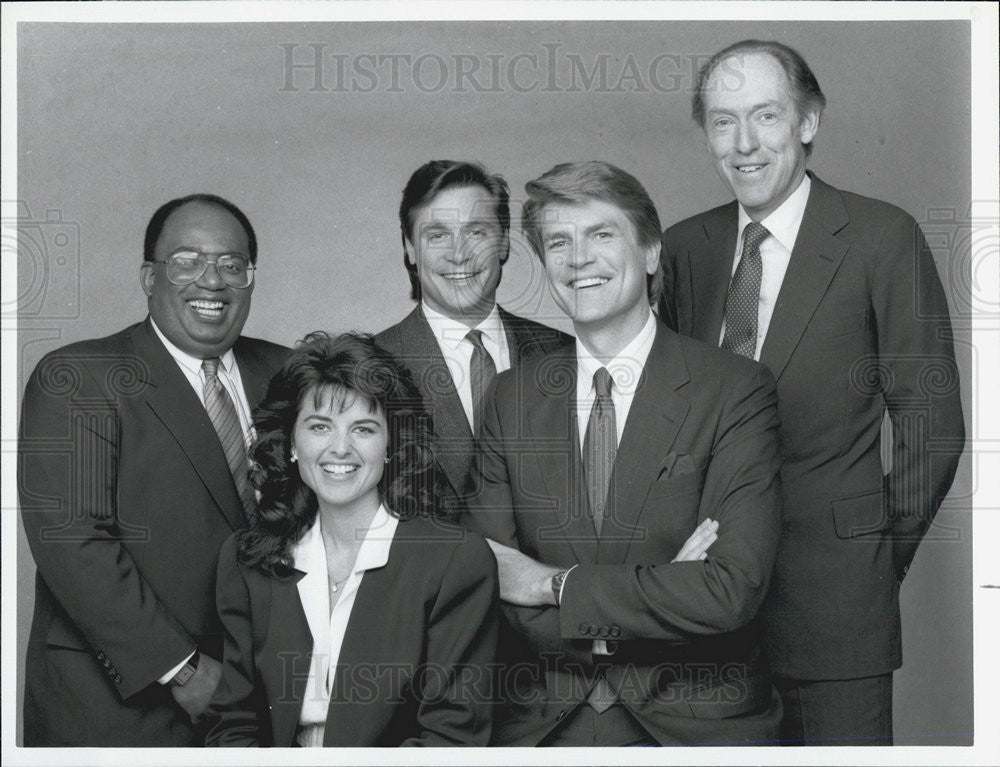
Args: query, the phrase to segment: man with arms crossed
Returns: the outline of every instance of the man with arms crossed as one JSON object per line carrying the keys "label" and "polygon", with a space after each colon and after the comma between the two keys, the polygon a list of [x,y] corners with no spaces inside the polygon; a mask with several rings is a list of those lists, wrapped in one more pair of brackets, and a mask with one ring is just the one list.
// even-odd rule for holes
{"label": "man with arms crossed", "polygon": [[630,175],[603,162],[561,164],[528,185],[523,220],[527,236],[541,258],[553,298],[572,319],[578,342],[497,377],[480,432],[479,489],[470,497],[468,525],[490,537],[498,557],[504,613],[509,624],[500,661],[506,665],[494,741],[501,745],[763,744],[776,737],[779,716],[754,617],[765,592],[777,545],[780,520],[774,384],[765,368],[675,334],[658,322],[650,307],[660,289],[660,229],[656,210],[642,186]]}
{"label": "man with arms crossed", "polygon": [[511,314],[496,304],[496,292],[509,251],[509,191],[504,179],[471,162],[431,161],[416,170],[405,186],[399,212],[405,264],[411,283],[412,297],[419,303],[405,319],[376,335],[376,341],[409,368],[434,418],[438,459],[447,482],[444,505],[454,512],[460,509],[469,485],[473,451],[473,436],[481,411],[484,392],[495,374],[568,343],[573,339],[562,332]]}
{"label": "man with arms crossed", "polygon": [[147,227],[140,282],[148,301],[149,317],[112,336],[76,343],[50,353],[38,364],[27,385],[22,406],[18,476],[22,518],[37,568],[35,606],[25,668],[24,743],[28,746],[200,746],[202,735],[196,725],[220,677],[221,627],[215,609],[215,571],[220,545],[250,514],[256,499],[248,481],[246,448],[251,432],[250,414],[286,351],[282,346],[239,336],[250,308],[257,248],[251,223],[234,204],[213,195],[198,194],[168,202],[156,211]]}
{"label": "man with arms crossed", "polygon": [[[892,205],[833,188],[805,169],[826,100],[812,71],[797,52],[780,43],[746,40],[715,54],[699,74],[692,114],[705,131],[717,172],[737,200],[672,226],[664,233],[665,288],[659,314],[673,329],[766,364],[777,380],[782,451],[783,535],[772,586],[764,607],[768,652],[784,702],[783,742],[822,745],[892,744],[892,671],[901,665],[899,587],[921,540],[952,481],[965,438],[947,304],[927,243],[912,217]],[[893,428],[891,471],[884,479],[880,455],[880,428],[887,409]]]}

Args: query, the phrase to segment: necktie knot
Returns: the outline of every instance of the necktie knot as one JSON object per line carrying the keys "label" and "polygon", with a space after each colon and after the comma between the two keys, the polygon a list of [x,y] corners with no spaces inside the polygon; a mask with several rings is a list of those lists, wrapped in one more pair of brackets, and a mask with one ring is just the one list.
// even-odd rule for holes
{"label": "necktie knot", "polygon": [[612,380],[609,371],[604,367],[600,367],[594,374],[593,382],[596,393],[600,397],[610,397],[612,389]]}
{"label": "necktie knot", "polygon": [[207,379],[216,378],[221,360],[217,356],[212,358],[207,358],[202,360],[202,369]]}
{"label": "necktie knot", "polygon": [[757,250],[763,241],[770,236],[770,232],[763,226],[757,222],[752,221],[744,228],[743,252],[748,253],[753,250]]}
{"label": "necktie knot", "polygon": [[485,346],[482,337],[482,331],[478,329],[470,329],[466,335],[466,339],[474,346],[477,351],[486,352]]}

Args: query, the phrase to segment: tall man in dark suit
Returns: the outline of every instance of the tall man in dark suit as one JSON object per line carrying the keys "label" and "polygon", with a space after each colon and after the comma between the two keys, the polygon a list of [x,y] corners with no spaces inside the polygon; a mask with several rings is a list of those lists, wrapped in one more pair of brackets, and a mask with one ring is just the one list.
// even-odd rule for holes
{"label": "tall man in dark suit", "polygon": [[[833,188],[805,169],[826,100],[812,71],[797,52],[779,43],[747,40],[717,53],[700,72],[692,113],[705,132],[716,169],[737,200],[670,227],[664,234],[665,287],[659,313],[673,329],[765,363],[777,380],[782,451],[783,535],[771,590],[764,608],[768,649],[784,701],[783,741],[790,743],[839,744],[892,744],[892,671],[901,665],[899,588],[917,548],[952,481],[965,438],[947,304],[927,243],[912,216],[889,204]],[[883,478],[879,430],[887,410],[892,424],[891,471]]]}
{"label": "tall man in dark suit", "polygon": [[473,435],[485,390],[495,374],[569,343],[573,339],[564,333],[510,313],[496,304],[496,292],[504,265],[509,256],[509,190],[503,178],[472,162],[430,161],[415,171],[404,189],[399,211],[405,265],[411,282],[411,297],[420,302],[406,318],[376,335],[376,341],[409,367],[434,419],[438,460],[447,483],[444,502],[453,512],[459,510],[468,487],[473,451]]}
{"label": "tall man in dark suit", "polygon": [[657,321],[649,306],[660,292],[660,225],[654,206],[642,186],[626,172],[601,162],[560,165],[526,186],[525,233],[543,261],[550,291],[574,324],[577,343],[497,376],[480,431],[479,488],[470,498],[469,525],[491,538],[497,555],[507,629],[500,660],[507,666],[493,739],[503,745],[765,744],[776,737],[779,714],[754,617],[766,590],[779,538],[779,505],[776,400],[773,381],[764,367],[676,334]]}
{"label": "tall man in dark suit", "polygon": [[46,355],[30,377],[22,405],[18,480],[23,523],[37,567],[35,606],[25,668],[24,743],[29,746],[190,746],[202,743],[196,722],[220,677],[221,627],[215,609],[215,571],[220,544],[245,521],[256,500],[248,481],[246,447],[251,434],[250,410],[264,395],[269,376],[281,363],[285,348],[239,335],[249,312],[258,247],[250,222],[235,205],[217,196],[201,194],[170,201],[155,212],[147,228],[140,282],[148,299],[149,317],[112,336],[73,344]]}

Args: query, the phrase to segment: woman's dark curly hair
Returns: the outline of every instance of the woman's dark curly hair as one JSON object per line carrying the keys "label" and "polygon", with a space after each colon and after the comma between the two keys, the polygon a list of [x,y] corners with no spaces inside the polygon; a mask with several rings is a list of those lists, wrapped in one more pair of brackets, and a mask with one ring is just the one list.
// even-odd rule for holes
{"label": "woman's dark curly hair", "polygon": [[305,484],[290,459],[294,427],[304,398],[310,395],[318,405],[326,392],[354,392],[384,414],[388,425],[388,460],[378,485],[380,499],[390,513],[401,519],[436,515],[439,477],[432,445],[432,422],[409,372],[367,334],[346,333],[333,338],[321,331],[307,335],[288,357],[280,371],[270,381],[266,397],[254,413],[256,440],[250,452],[252,464],[251,479],[261,496],[249,526],[239,534],[240,561],[273,572],[291,567],[289,549],[315,521],[318,505],[315,493]]}

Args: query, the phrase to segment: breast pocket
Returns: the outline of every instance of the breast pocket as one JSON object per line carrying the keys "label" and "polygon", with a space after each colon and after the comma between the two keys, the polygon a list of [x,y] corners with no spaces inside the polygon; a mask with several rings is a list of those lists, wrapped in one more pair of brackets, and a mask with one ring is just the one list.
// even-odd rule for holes
{"label": "breast pocket", "polygon": [[689,472],[678,476],[672,476],[656,480],[652,484],[646,498],[647,503],[656,499],[700,494],[702,479],[701,472]]}
{"label": "breast pocket", "polygon": [[867,316],[867,310],[855,308],[838,312],[832,310],[819,312],[810,321],[807,328],[809,336],[814,340],[827,342],[852,336],[863,332],[866,328]]}

